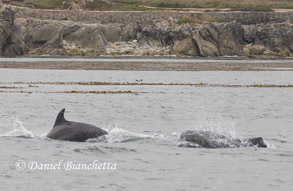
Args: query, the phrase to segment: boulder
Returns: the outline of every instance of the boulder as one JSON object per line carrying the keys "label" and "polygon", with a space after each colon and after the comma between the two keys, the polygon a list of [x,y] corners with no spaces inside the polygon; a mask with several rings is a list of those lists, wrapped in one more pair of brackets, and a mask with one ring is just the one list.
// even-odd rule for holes
{"label": "boulder", "polygon": [[218,40],[217,42],[218,37],[218,33],[216,27],[213,26],[215,25],[205,25],[196,30],[193,34],[193,38],[198,47],[199,51],[201,56],[206,57],[213,57],[220,56],[220,53],[218,47]]}
{"label": "boulder", "polygon": [[230,23],[225,24],[221,24],[218,28],[218,34],[219,32],[218,38],[218,42],[219,52],[221,56],[225,56],[226,55],[230,56],[237,55],[241,56],[242,54],[242,48],[243,42],[244,30],[239,23],[236,23],[235,21]]}
{"label": "boulder", "polygon": [[242,39],[244,34],[244,30],[241,25],[235,22],[229,23],[209,23],[202,25],[193,32],[193,38],[199,49],[201,56],[206,57],[212,57],[230,55],[242,55]]}
{"label": "boulder", "polygon": [[178,56],[200,56],[199,51],[197,44],[195,44],[194,40],[191,38],[187,38],[185,39],[184,39],[175,43],[174,47],[173,47],[175,55]]}
{"label": "boulder", "polygon": [[75,47],[79,48],[88,49],[93,49],[104,50],[106,43],[107,45],[107,40],[105,36],[103,31],[103,27],[98,24],[93,24],[89,25],[85,24],[86,25],[79,25],[79,29],[73,32],[72,32],[65,36],[64,37],[66,44],[63,44],[63,46]]}
{"label": "boulder", "polygon": [[251,45],[253,46],[248,46],[249,54],[252,55],[262,55],[266,49],[263,45]]}
{"label": "boulder", "polygon": [[57,48],[59,49],[53,49],[52,52],[51,50],[49,54],[52,56],[61,56],[65,55],[65,50],[61,48]]}
{"label": "boulder", "polygon": [[14,28],[6,43],[5,47],[3,49],[3,56],[11,57],[23,55],[26,53],[26,47],[24,42],[24,38],[22,33],[21,26],[16,24],[15,26],[14,24]]}

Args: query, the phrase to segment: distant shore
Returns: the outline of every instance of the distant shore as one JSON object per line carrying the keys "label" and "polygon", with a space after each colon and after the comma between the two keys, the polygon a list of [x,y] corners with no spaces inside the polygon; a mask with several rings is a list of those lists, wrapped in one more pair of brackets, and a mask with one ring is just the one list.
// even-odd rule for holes
{"label": "distant shore", "polygon": [[8,57],[49,55],[53,56],[61,56],[98,57],[103,55],[116,56],[121,55],[160,56],[195,57],[208,58],[212,57],[235,56],[253,58],[284,58],[293,57],[293,12],[284,10],[279,12],[253,11],[211,11],[207,12],[179,11],[146,11],[142,12],[130,11],[123,12],[107,11],[71,10],[62,10],[34,9],[12,6],[2,6],[0,10],[0,22],[4,25],[0,25],[0,56]]}
{"label": "distant shore", "polygon": [[101,58],[95,59],[73,58],[16,58],[11,59],[7,58],[0,58],[0,68],[8,68],[31,69],[46,69],[69,70],[113,70],[146,71],[293,71],[293,60],[291,59],[278,60],[246,59],[186,59],[144,58]]}

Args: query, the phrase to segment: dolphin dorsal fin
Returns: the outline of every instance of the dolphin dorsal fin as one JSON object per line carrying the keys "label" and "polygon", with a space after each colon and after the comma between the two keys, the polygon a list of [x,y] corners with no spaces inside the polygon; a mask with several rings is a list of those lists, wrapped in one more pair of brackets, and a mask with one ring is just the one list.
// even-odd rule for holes
{"label": "dolphin dorsal fin", "polygon": [[64,107],[58,114],[54,125],[53,128],[56,126],[57,126],[67,121],[66,120],[64,117],[65,109]]}

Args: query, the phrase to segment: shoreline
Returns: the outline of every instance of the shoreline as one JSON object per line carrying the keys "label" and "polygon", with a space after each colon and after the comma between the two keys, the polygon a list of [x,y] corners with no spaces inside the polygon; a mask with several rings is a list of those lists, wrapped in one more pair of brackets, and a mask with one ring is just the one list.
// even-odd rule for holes
{"label": "shoreline", "polygon": [[0,20],[4,23],[0,31],[2,36],[1,43],[0,55],[7,57],[38,55],[65,56],[75,56],[98,57],[102,55],[130,55],[153,56],[159,55],[164,56],[175,55],[179,57],[217,57],[234,56],[254,58],[282,58],[293,57],[292,44],[293,11],[279,12],[256,12],[236,11],[220,12],[216,11],[206,12],[187,12],[175,11],[143,12],[103,12],[97,11],[47,10],[13,7],[6,7],[0,9]]}
{"label": "shoreline", "polygon": [[263,60],[251,59],[230,59],[232,58],[224,59],[190,59],[174,58],[170,59],[154,58],[115,58],[111,57],[107,58],[98,58],[94,59],[90,58],[32,58],[27,57],[23,58],[0,58],[0,68],[23,69],[45,69],[68,70],[114,70],[137,71],[293,71],[293,59],[272,59],[268,60],[262,59]]}

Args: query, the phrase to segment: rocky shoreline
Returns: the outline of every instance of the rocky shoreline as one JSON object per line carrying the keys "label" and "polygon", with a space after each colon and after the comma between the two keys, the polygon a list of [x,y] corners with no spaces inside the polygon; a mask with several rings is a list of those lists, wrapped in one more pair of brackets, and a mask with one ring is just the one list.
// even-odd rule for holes
{"label": "rocky shoreline", "polygon": [[[162,55],[175,55],[179,57],[197,57],[242,56],[257,58],[280,58],[293,57],[293,13],[255,13],[251,12],[221,13],[202,13],[204,14],[173,12],[164,14],[160,13],[130,13],[126,12],[112,13],[81,12],[69,11],[63,13],[59,11],[45,11],[43,16],[41,10],[37,10],[7,6],[2,6],[0,13],[0,56],[12,57],[26,55],[77,56],[96,57],[103,55],[144,55],[149,56]],[[178,24],[181,18],[188,18],[191,22],[183,24]],[[135,17],[143,14],[149,18]],[[226,16],[228,22],[224,22]],[[232,20],[233,14],[236,19]]]}

